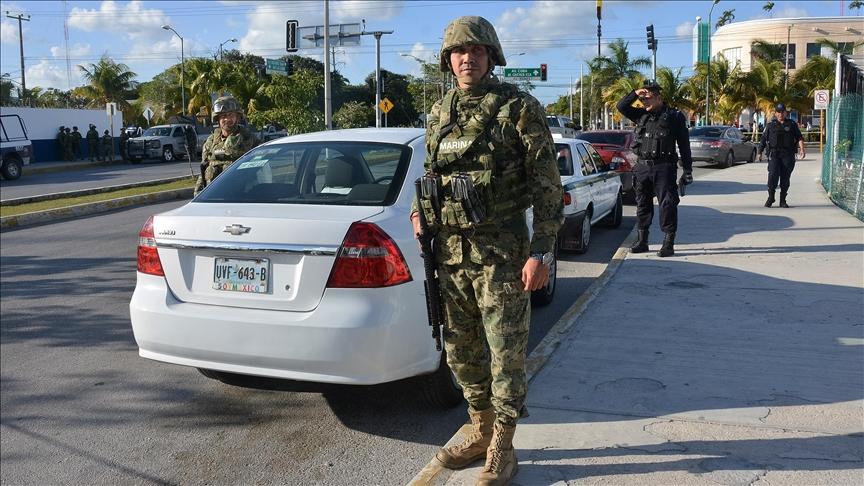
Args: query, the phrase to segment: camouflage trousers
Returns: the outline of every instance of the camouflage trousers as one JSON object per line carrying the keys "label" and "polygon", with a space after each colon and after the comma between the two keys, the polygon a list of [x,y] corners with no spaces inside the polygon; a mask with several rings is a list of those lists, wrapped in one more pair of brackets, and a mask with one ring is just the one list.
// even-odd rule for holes
{"label": "camouflage trousers", "polygon": [[462,388],[466,400],[473,410],[483,410],[492,405],[496,412],[497,420],[513,426],[520,416],[526,416],[524,405],[527,392],[525,361],[530,319],[530,293],[523,291],[521,272],[524,260],[492,265],[477,264],[467,259],[458,265],[439,265],[439,274],[447,324],[444,331],[444,338],[448,364]]}

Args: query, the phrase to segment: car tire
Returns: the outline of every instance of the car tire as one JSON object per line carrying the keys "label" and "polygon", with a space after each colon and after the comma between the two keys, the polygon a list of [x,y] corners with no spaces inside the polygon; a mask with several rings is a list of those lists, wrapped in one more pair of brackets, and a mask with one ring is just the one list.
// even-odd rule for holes
{"label": "car tire", "polygon": [[612,210],[601,222],[606,227],[612,228],[616,228],[620,227],[623,217],[623,197],[620,191],[617,196],[615,206]]}
{"label": "car tire", "polygon": [[163,148],[162,155],[162,161],[166,162],[170,162],[175,160],[175,155],[171,146],[167,146]]}
{"label": "car tire", "polygon": [[10,180],[16,180],[20,178],[22,174],[23,165],[19,159],[12,157],[3,160],[2,168],[0,168],[0,172],[5,179]]}
{"label": "car tire", "polygon": [[756,159],[757,153],[756,149],[753,149],[751,153],[749,159],[748,157],[747,163],[754,163]]}
{"label": "car tire", "polygon": [[725,168],[729,168],[733,166],[734,164],[734,159],[733,154],[731,148],[724,161],[723,167]]}
{"label": "car tire", "polygon": [[578,254],[583,254],[587,252],[589,248],[591,232],[591,221],[592,213],[590,209],[586,211],[586,212],[579,229],[579,241],[575,251]]}
{"label": "car tire", "polygon": [[430,405],[436,408],[452,408],[463,402],[463,392],[456,380],[446,361],[446,353],[442,351],[438,369],[434,372],[430,374],[421,376],[420,381],[421,393],[425,402]]}
{"label": "car tire", "polygon": [[531,292],[531,303],[535,306],[541,307],[549,304],[553,301],[556,288],[557,288],[557,240],[555,247],[553,250],[553,259],[549,269],[549,281],[544,288]]}

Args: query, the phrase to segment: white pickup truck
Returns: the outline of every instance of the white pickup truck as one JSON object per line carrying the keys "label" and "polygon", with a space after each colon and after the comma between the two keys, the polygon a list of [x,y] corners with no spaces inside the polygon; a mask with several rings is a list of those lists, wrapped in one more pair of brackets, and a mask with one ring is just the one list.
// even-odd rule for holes
{"label": "white pickup truck", "polygon": [[28,136],[25,124],[19,115],[0,115],[0,157],[2,157],[2,164],[0,170],[2,177],[8,180],[15,180],[21,177],[24,165],[28,165],[31,161],[33,154],[32,142]]}
{"label": "white pickup truck", "polygon": [[[145,130],[141,136],[128,139],[127,144],[127,153],[131,162],[136,163],[144,159],[160,158],[167,162],[173,161],[179,157],[186,157],[186,138],[184,128],[188,125],[178,124],[152,126]],[[206,137],[199,136],[196,131],[197,145],[196,152],[200,152]]]}
{"label": "white pickup truck", "polygon": [[558,134],[553,134],[562,186],[564,190],[564,225],[559,233],[559,249],[584,253],[588,250],[591,234],[591,226],[600,223],[606,226],[615,228],[621,225],[623,208],[622,187],[620,175],[605,164],[599,154],[589,142],[578,139],[566,138]]}

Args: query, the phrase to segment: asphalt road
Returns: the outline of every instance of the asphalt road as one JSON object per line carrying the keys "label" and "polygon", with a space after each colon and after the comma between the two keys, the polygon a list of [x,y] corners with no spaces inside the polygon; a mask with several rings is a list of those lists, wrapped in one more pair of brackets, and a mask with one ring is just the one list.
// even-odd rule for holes
{"label": "asphalt road", "polygon": [[[135,284],[136,234],[148,215],[174,208],[181,202],[129,209],[92,217],[0,233],[0,315],[0,363],[1,483],[9,484],[405,484],[468,418],[462,406],[446,411],[429,408],[416,395],[412,382],[369,387],[330,387],[300,392],[296,384],[280,383],[275,390],[237,388],[209,380],[193,369],[154,362],[138,357],[129,322],[128,303]],[[627,206],[623,226],[617,230],[595,229],[590,252],[581,256],[564,256],[559,266],[559,285],[554,304],[532,312],[532,347],[600,272],[633,225],[633,207]]]}
{"label": "asphalt road", "polygon": [[[21,178],[14,181],[0,180],[0,199],[4,200],[24,197],[118,185],[182,176],[191,174],[189,161],[183,160],[164,162],[154,160],[135,165],[127,164],[119,164],[100,166],[84,169],[56,172],[29,174],[26,166]],[[196,176],[199,171],[199,162],[192,162],[192,170]]]}

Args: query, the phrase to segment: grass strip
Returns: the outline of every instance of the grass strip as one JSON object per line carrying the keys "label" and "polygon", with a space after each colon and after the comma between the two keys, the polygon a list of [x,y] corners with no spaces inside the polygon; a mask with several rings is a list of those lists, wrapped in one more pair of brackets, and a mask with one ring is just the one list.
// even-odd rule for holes
{"label": "grass strip", "polygon": [[163,184],[138,187],[96,194],[29,203],[15,206],[4,206],[0,207],[0,217],[14,216],[26,213],[66,207],[81,204],[108,200],[130,196],[146,194],[175,189],[189,188],[194,186],[195,180],[191,178]]}

